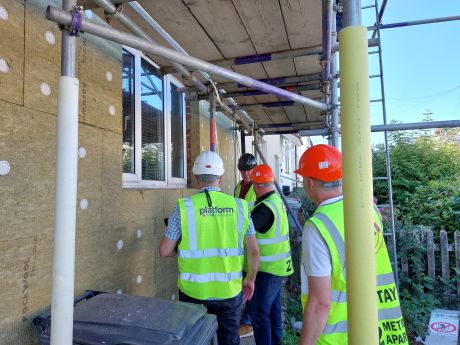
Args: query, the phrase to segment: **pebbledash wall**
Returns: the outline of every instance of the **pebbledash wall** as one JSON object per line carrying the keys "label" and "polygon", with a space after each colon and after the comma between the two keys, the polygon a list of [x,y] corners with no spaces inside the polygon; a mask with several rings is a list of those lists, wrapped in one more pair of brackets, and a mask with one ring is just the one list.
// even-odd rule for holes
{"label": "pebbledash wall", "polygon": [[[60,32],[57,25],[44,19],[45,6],[54,1],[36,0],[0,0],[0,160],[10,163],[10,173],[0,176],[0,331],[0,345],[38,344],[38,333],[32,325],[32,319],[50,308],[51,297],[55,179],[55,132],[56,128],[57,84],[60,73]],[[80,81],[79,130],[79,148],[75,288],[75,296],[89,289],[168,298],[176,293],[177,267],[175,258],[163,259],[158,256],[158,245],[164,231],[163,219],[169,215],[178,198],[194,193],[196,189],[128,189],[122,187],[122,138],[121,47],[97,38],[82,35],[78,40],[77,61],[77,76]],[[209,120],[206,102],[187,104],[187,150],[189,187],[194,186],[191,176],[191,164],[200,151],[209,147]],[[218,123],[219,152],[225,161],[226,169],[223,186],[225,192],[232,192],[236,181],[235,154],[236,138],[230,120],[220,119]]]}

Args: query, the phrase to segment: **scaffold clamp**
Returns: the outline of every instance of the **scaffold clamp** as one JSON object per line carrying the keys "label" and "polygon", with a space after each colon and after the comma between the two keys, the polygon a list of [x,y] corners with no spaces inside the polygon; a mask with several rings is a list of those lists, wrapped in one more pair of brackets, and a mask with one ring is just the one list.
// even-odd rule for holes
{"label": "scaffold clamp", "polygon": [[74,36],[78,37],[80,35],[80,31],[82,22],[83,6],[74,6],[71,11],[72,19],[71,24],[68,30],[70,36]]}

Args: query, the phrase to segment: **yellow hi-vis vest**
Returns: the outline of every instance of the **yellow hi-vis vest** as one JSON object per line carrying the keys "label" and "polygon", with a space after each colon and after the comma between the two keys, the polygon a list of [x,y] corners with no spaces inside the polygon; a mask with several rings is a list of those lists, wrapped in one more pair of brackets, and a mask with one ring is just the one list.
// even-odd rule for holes
{"label": "yellow hi-vis vest", "polygon": [[[243,199],[249,202],[255,203],[253,202],[255,202],[257,198],[254,189],[254,185],[252,184]],[[234,196],[237,198],[239,198],[240,193],[243,182],[244,181],[240,181],[237,185],[234,192]]]}
{"label": "yellow hi-vis vest", "polygon": [[[348,345],[347,303],[346,295],[345,251],[344,230],[343,199],[339,201],[319,207],[309,221],[316,227],[328,246],[332,262],[331,287],[331,307],[328,319],[322,334],[318,340],[317,345]],[[383,235],[381,218],[378,210],[374,205],[374,226],[375,244],[377,287],[377,294],[376,299],[378,310],[379,345],[401,344],[408,345],[408,341],[400,308],[399,299],[387,250]],[[305,290],[306,282],[302,282],[302,306],[305,307],[308,296]]]}
{"label": "yellow hi-vis vest", "polygon": [[291,257],[289,237],[289,228],[287,215],[282,200],[277,194],[274,193],[261,202],[267,206],[272,212],[274,216],[274,221],[270,229],[265,233],[256,232],[256,237],[258,245],[260,256],[259,271],[268,273],[279,276],[286,276],[291,275],[294,271]]}
{"label": "yellow hi-vis vest", "polygon": [[232,298],[240,293],[242,289],[242,270],[244,258],[244,238],[247,231],[249,222],[247,202],[217,191],[208,191],[212,205],[209,206],[206,194],[202,192],[187,198],[178,200],[181,220],[182,236],[178,246],[178,262],[179,270],[178,287],[185,294],[196,299],[206,300],[211,298],[222,299]]}

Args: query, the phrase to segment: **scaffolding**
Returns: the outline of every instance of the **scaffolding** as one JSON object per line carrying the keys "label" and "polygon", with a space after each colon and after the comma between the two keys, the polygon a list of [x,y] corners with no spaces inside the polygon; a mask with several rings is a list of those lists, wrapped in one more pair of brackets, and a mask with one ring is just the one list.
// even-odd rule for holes
{"label": "scaffolding", "polygon": [[[331,135],[331,144],[339,146],[339,133],[345,133],[344,150],[354,151],[355,155],[344,159],[344,193],[351,197],[345,201],[345,210],[360,209],[366,217],[346,217],[346,233],[353,228],[365,228],[369,225],[367,217],[372,214],[371,197],[372,176],[368,176],[370,161],[369,143],[371,131],[384,131],[387,160],[387,177],[391,207],[393,250],[395,256],[395,235],[391,193],[391,171],[388,147],[387,131],[405,129],[451,127],[460,126],[460,121],[388,125],[386,119],[382,56],[380,45],[380,29],[421,24],[434,21],[423,21],[385,25],[380,23],[387,0],[379,11],[377,0],[374,6],[377,18],[375,27],[367,28],[361,26],[361,0],[351,0],[336,4],[331,0],[323,0],[323,44],[319,47],[246,56],[209,62],[192,57],[135,2],[129,4],[173,49],[160,45],[114,5],[125,1],[93,0],[93,2],[131,31],[134,35],[82,19],[82,9],[75,0],[63,0],[62,9],[48,5],[46,18],[68,28],[70,33],[64,30],[62,36],[62,68],[59,88],[57,138],[55,232],[52,309],[53,327],[51,331],[51,344],[72,344],[74,266],[75,254],[75,231],[78,130],[78,81],[75,77],[75,41],[80,31],[107,39],[163,58],[171,62],[172,68],[194,84],[194,88],[186,87],[181,91],[198,92],[196,99],[210,99],[211,120],[211,149],[216,149],[215,132],[215,111],[221,109],[237,123],[243,134],[256,135],[256,150],[265,162],[262,151],[257,143],[257,137],[269,134],[282,134],[292,132],[288,130],[277,130],[266,133],[232,97],[258,94],[270,94],[283,98],[281,102],[255,104],[251,106],[274,107],[301,104],[325,112],[324,128],[314,129],[302,129],[303,124],[287,123],[289,127],[299,126],[294,132],[300,135]],[[375,337],[376,311],[372,306],[375,299],[375,278],[375,267],[361,261],[362,257],[373,259],[372,247],[373,236],[370,231],[363,236],[347,236],[347,267],[347,279],[354,280],[356,290],[350,289],[348,296],[351,313],[349,320],[349,330],[356,338],[366,340],[355,344],[366,344]],[[321,55],[322,74],[258,80],[224,68],[226,66],[312,55]],[[362,94],[368,96],[368,80],[367,61],[368,47],[377,47],[379,56],[383,114],[383,125],[358,127],[358,121],[369,124],[368,108],[370,99],[364,97],[356,102],[353,88],[357,85]],[[341,62],[341,81],[344,91],[340,107],[346,121],[339,127],[338,70],[336,53],[339,48],[342,57]],[[350,52],[351,45],[359,47],[358,54],[365,64],[349,71],[345,61],[357,51]],[[337,44],[337,12],[341,12],[342,5],[345,26],[341,31],[341,45]],[[323,94],[321,101],[300,95],[301,90],[312,90],[320,88]],[[231,82],[216,85],[210,76],[219,76]],[[189,71],[194,69],[209,84],[207,85]],[[366,34],[367,29],[375,31],[375,36],[368,40]],[[353,176],[359,176],[364,180],[361,184],[353,183]],[[437,18],[437,21],[456,20],[460,17]],[[231,90],[241,85],[249,88],[243,91]],[[364,248],[361,253],[354,253],[352,248]],[[163,72],[172,72],[170,68],[164,68]],[[355,138],[363,145],[356,145]],[[220,107],[216,110],[216,101]]]}

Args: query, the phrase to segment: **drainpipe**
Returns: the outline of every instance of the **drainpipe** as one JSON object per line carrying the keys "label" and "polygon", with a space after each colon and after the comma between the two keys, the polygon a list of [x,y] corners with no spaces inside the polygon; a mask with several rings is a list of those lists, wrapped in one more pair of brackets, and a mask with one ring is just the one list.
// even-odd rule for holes
{"label": "drainpipe", "polygon": [[339,34],[340,49],[341,108],[342,118],[343,179],[344,213],[346,245],[346,272],[348,315],[348,343],[355,345],[379,344],[376,293],[376,278],[373,227],[373,203],[371,143],[368,66],[367,29],[361,23],[361,0],[349,0],[344,2],[344,27]]}
{"label": "drainpipe", "polygon": [[[338,70],[337,66],[338,64],[337,53],[333,52],[331,56],[331,97],[330,101],[331,123],[331,135],[332,145],[340,150],[339,139],[339,116],[338,93]],[[337,5],[334,0],[335,10],[333,11],[332,22],[332,44],[337,44],[337,30],[336,23]]]}
{"label": "drainpipe", "polygon": [[216,152],[217,146],[217,141],[216,120],[216,109],[215,96],[214,91],[211,91],[209,97],[209,101],[210,123],[210,149],[212,152]]}
{"label": "drainpipe", "polygon": [[[51,345],[71,345],[73,341],[73,312],[74,290],[75,249],[77,188],[78,172],[78,115],[79,93],[79,81],[75,77],[76,37],[69,34],[64,28],[62,34],[61,59],[61,74],[58,87],[58,101],[56,135],[56,177],[54,235],[52,292],[51,311],[52,324],[51,333]],[[70,11],[76,4],[76,0],[63,0],[62,7],[64,11]]]}

